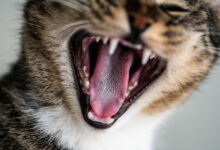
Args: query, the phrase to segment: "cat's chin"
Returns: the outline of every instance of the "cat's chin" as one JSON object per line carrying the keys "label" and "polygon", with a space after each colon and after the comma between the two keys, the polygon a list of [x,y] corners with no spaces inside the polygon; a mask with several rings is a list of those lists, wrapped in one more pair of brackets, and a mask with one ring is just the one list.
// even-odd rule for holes
{"label": "cat's chin", "polygon": [[140,42],[135,44],[122,38],[93,35],[83,30],[81,30],[74,34],[70,41],[70,50],[72,54],[73,69],[77,85],[78,85],[78,94],[83,116],[86,122],[92,126],[99,129],[105,129],[111,127],[142,94],[148,89],[150,85],[162,75],[167,65],[166,61],[152,52],[150,48]]}

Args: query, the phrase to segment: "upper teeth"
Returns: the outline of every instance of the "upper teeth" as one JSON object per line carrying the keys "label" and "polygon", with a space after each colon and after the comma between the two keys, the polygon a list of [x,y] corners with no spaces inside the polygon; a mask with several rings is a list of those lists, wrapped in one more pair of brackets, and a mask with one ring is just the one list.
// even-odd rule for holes
{"label": "upper teeth", "polygon": [[106,44],[108,43],[109,38],[108,37],[104,37],[103,39],[103,43]]}
{"label": "upper teeth", "polygon": [[119,43],[123,44],[125,46],[132,48],[136,50],[143,50],[142,61],[142,65],[146,65],[148,63],[149,59],[153,59],[157,57],[154,53],[153,54],[149,48],[142,48],[144,47],[140,44],[134,44],[124,40],[120,40],[119,38],[110,38],[106,36],[103,37],[99,36],[93,36],[92,39],[95,39],[96,42],[100,42],[101,39],[105,45],[106,43],[107,45],[108,41],[110,41],[109,48],[109,55],[113,55],[115,52],[117,48]]}
{"label": "upper teeth", "polygon": [[144,49],[143,54],[142,61],[142,65],[146,65],[151,55],[151,51],[148,49]]}
{"label": "upper teeth", "polygon": [[99,42],[101,38],[102,37],[96,37],[96,42]]}
{"label": "upper teeth", "polygon": [[119,40],[117,39],[111,39],[110,43],[109,54],[112,55],[113,55],[117,48],[119,43]]}

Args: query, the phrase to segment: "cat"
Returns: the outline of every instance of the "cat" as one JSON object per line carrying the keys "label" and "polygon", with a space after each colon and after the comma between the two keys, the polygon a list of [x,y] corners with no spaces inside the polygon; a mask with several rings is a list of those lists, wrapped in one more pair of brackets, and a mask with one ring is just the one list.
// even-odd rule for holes
{"label": "cat", "polygon": [[220,18],[219,13],[220,5],[219,1],[190,0],[54,0],[27,0],[24,9],[24,20],[21,34],[22,38],[21,43],[22,50],[20,58],[9,73],[0,80],[0,149],[5,150],[110,150],[119,150],[123,149],[130,150],[153,150],[153,132],[164,119],[184,102],[186,98],[198,85],[204,79],[215,62],[220,44]]}

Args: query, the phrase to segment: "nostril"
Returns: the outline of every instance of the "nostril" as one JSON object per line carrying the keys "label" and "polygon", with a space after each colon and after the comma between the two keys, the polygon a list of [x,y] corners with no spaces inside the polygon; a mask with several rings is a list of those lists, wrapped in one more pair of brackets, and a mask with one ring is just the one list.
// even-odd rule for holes
{"label": "nostril", "polygon": [[129,17],[128,17],[130,25],[133,27],[138,28],[138,29],[143,31],[144,30],[148,28],[153,23],[153,19],[151,19],[151,17],[146,15],[140,14],[133,12],[129,12]]}
{"label": "nostril", "polygon": [[131,33],[129,37],[127,37],[127,40],[135,44],[135,43],[139,43],[140,40],[139,37],[141,33],[141,30],[137,28],[133,27],[131,27]]}
{"label": "nostril", "polygon": [[151,21],[148,20],[151,20],[146,17],[141,16],[134,13],[130,13],[129,17],[128,15],[129,24],[130,22],[131,34],[125,39],[128,40],[133,43],[137,43],[140,42],[139,35],[140,37],[140,34],[149,28],[150,28],[151,24]]}

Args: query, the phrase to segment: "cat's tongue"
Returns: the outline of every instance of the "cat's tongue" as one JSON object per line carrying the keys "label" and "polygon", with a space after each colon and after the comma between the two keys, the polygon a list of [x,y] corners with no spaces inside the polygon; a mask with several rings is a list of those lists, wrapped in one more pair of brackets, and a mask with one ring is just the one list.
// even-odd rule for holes
{"label": "cat's tongue", "polygon": [[111,117],[117,113],[125,100],[127,88],[128,88],[129,77],[129,73],[132,63],[133,63],[134,55],[131,51],[124,51],[119,48],[117,49],[115,53],[111,56],[108,51],[109,47],[106,45],[102,45],[99,51],[97,61],[95,66],[93,75],[92,75],[90,83],[91,83],[90,88],[90,104],[96,116],[104,118],[109,117]]}

